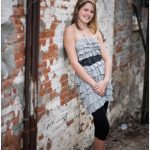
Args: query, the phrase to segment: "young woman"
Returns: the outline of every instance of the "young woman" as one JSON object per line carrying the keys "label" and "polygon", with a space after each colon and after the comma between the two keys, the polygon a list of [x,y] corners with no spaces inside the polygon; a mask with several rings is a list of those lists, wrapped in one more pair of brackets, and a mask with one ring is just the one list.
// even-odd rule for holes
{"label": "young woman", "polygon": [[71,26],[66,27],[64,34],[64,43],[65,49],[69,58],[69,60],[76,74],[75,81],[83,105],[88,113],[92,114],[94,119],[95,133],[95,140],[94,144],[95,146],[95,150],[104,150],[104,143],[107,136],[109,132],[109,123],[106,115],[106,111],[108,102],[112,99],[112,89],[110,81],[111,71],[111,60],[103,42],[102,36],[97,27],[96,18],[96,5],[94,0],[78,0],[75,7]]}

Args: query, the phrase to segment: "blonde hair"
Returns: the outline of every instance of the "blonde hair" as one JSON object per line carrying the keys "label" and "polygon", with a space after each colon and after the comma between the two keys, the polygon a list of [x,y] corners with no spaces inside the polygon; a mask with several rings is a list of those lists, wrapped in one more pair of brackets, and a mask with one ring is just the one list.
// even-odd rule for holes
{"label": "blonde hair", "polygon": [[76,27],[80,30],[82,30],[79,25],[77,20],[77,16],[79,11],[82,7],[88,3],[92,4],[94,9],[94,15],[92,19],[88,24],[88,28],[90,29],[93,34],[95,34],[97,31],[97,20],[96,9],[96,5],[95,0],[78,0],[75,6],[75,7],[72,20],[71,24],[75,23]]}

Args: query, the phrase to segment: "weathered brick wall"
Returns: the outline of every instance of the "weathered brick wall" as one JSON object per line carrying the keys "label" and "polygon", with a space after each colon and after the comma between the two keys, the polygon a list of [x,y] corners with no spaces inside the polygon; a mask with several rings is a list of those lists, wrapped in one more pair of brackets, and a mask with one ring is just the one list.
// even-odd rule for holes
{"label": "weathered brick wall", "polygon": [[[42,150],[49,149],[56,150],[83,149],[89,146],[93,141],[94,135],[93,134],[94,129],[91,116],[86,116],[85,111],[79,103],[74,86],[72,83],[73,77],[73,73],[69,73],[71,69],[68,65],[68,60],[64,51],[63,44],[63,32],[66,25],[70,23],[72,12],[76,1],[64,0],[41,0],[40,7],[40,36],[39,40],[40,44],[39,56],[39,89],[38,114],[38,120],[37,149]],[[106,40],[106,44],[110,54],[113,54],[113,76],[114,98],[114,107],[109,111],[108,116],[111,123],[127,112],[131,114],[135,117],[138,116],[141,104],[143,83],[143,74],[144,54],[139,33],[132,31],[132,7],[125,1],[108,1],[97,1],[98,13],[98,21],[100,25],[100,29],[103,33]],[[7,0],[2,4],[2,8],[8,8],[7,13],[3,13],[7,10],[2,9],[2,115],[2,149],[20,149],[23,124],[22,125],[23,111],[23,101],[24,63],[24,53],[25,23],[24,10],[25,6],[17,6],[17,1]],[[114,12],[114,6],[115,8],[115,15]]]}
{"label": "weathered brick wall", "polygon": [[[126,1],[119,1],[115,0],[115,14],[114,35],[114,44],[113,65],[113,76],[114,98],[114,107],[111,112],[112,117],[111,119],[112,121],[116,119],[117,118],[124,116],[124,117],[131,116],[136,119],[140,119],[141,107],[142,100],[143,86],[144,58],[144,52],[141,39],[139,32],[140,31],[132,31],[132,15],[133,13],[131,4]],[[143,18],[143,20],[145,19],[147,18]]]}
{"label": "weathered brick wall", "polygon": [[38,125],[38,134],[37,138],[38,142],[37,149],[52,149],[56,150],[65,149],[82,149],[89,146],[92,142],[93,136],[92,131],[93,127],[91,121],[92,119],[84,115],[84,110],[82,110],[82,114],[80,114],[79,109],[79,105],[76,98],[76,94],[74,88],[69,87],[70,80],[70,76],[68,70],[68,61],[65,53],[63,47],[63,32],[66,25],[70,22],[71,18],[71,14],[76,1],[66,1],[62,0],[58,1],[47,1],[43,0],[41,3],[41,22],[40,45],[40,61],[39,76],[40,80],[39,84],[40,88],[39,97],[40,95],[38,106],[39,104],[39,110],[38,114],[39,118]]}
{"label": "weathered brick wall", "polygon": [[24,9],[22,5],[18,6],[17,0],[13,1],[9,0],[2,2],[2,22],[1,26],[2,38],[1,43],[2,47],[1,52],[2,56],[1,67],[1,106],[2,109],[1,114],[1,126],[2,144],[1,148],[4,150],[16,150],[21,148],[21,140],[23,124],[22,125],[23,111],[23,99],[24,65],[24,20],[25,22],[24,15]]}
{"label": "weathered brick wall", "polygon": [[[64,0],[55,1],[41,0],[41,17],[40,48],[40,53],[39,84],[39,96],[40,96],[38,104],[38,134],[37,139],[38,143],[37,147],[41,150],[48,149],[56,150],[83,149],[91,145],[94,139],[94,130],[91,116],[86,116],[85,111],[79,103],[78,99],[77,99],[74,87],[70,86],[73,80],[72,76],[69,72],[68,60],[64,51],[63,46],[63,34],[65,26],[69,24],[72,17],[73,9],[76,1]],[[105,9],[105,5],[101,2],[97,1],[98,13],[98,21],[101,21],[102,25],[102,32],[108,31],[105,35],[109,51],[112,52],[113,48],[113,33],[114,3],[106,3],[107,10]],[[98,12],[102,9],[102,13]],[[108,13],[109,11],[109,15],[103,15]],[[108,27],[104,24],[107,23]]]}

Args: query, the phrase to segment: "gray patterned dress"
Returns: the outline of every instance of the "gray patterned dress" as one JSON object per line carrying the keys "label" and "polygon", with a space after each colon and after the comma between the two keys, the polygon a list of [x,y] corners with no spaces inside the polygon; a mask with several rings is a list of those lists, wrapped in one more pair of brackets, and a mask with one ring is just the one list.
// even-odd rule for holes
{"label": "gray patterned dress", "polygon": [[[75,82],[80,99],[87,113],[90,114],[94,112],[98,109],[103,106],[106,101],[111,101],[112,99],[112,87],[110,81],[106,88],[106,91],[104,96],[100,96],[93,91],[92,86],[91,86],[84,81],[76,74],[75,77]],[[81,61],[92,56],[100,55],[100,46],[98,40],[94,37],[84,37],[76,41],[76,45],[75,46],[78,59],[78,61]],[[97,82],[103,80],[105,74],[104,63],[104,62],[101,58],[101,60],[89,66],[83,66],[87,73]]]}

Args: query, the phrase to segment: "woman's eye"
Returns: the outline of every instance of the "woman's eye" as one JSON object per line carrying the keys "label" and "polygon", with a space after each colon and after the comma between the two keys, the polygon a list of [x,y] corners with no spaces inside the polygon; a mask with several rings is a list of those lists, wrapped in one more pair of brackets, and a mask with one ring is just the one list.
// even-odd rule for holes
{"label": "woman's eye", "polygon": [[84,11],[88,11],[88,9],[84,9]]}
{"label": "woman's eye", "polygon": [[93,14],[94,14],[94,11],[90,11],[89,9],[84,9],[85,12],[89,12],[88,11]]}
{"label": "woman's eye", "polygon": [[91,11],[92,14],[94,14],[94,11]]}

